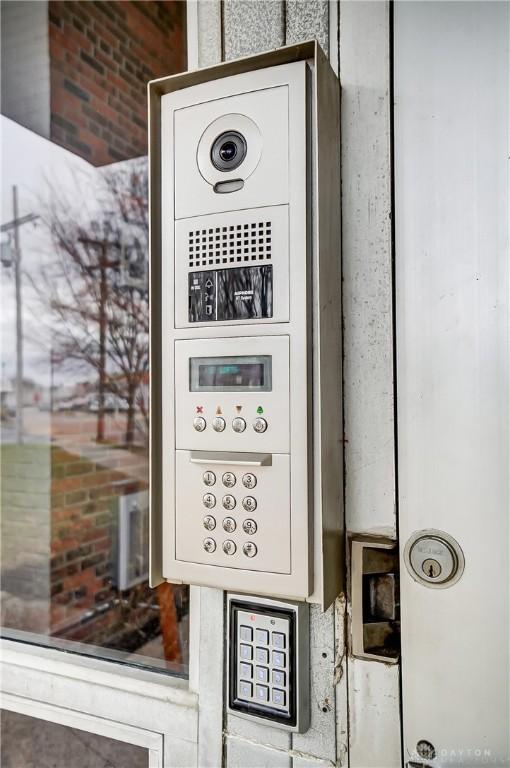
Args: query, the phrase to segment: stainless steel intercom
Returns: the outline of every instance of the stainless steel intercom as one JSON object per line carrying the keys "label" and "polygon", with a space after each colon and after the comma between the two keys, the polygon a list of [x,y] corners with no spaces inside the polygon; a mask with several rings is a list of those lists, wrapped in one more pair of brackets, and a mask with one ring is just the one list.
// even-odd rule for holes
{"label": "stainless steel intercom", "polygon": [[316,43],[308,43],[150,83],[151,255],[151,377],[152,415],[151,442],[151,580],[218,586],[224,589],[330,604],[342,587],[342,468],[339,82]]}

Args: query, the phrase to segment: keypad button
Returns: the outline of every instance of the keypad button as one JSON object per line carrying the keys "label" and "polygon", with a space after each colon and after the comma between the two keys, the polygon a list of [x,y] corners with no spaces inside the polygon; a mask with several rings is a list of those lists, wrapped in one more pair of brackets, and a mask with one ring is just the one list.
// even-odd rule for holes
{"label": "keypad button", "polygon": [[241,680],[239,683],[239,690],[238,688],[240,698],[248,699],[252,698],[253,687],[251,683],[247,681]]}
{"label": "keypad button", "polygon": [[266,630],[260,629],[256,629],[255,634],[255,638],[257,643],[261,645],[267,645],[269,641],[269,632]]}
{"label": "keypad button", "polygon": [[249,512],[250,512],[254,511],[257,507],[257,502],[255,498],[251,496],[246,496],[242,501],[242,505],[245,510]]}
{"label": "keypad button", "polygon": [[257,484],[257,479],[255,475],[251,473],[247,473],[243,476],[242,481],[243,485],[247,488],[250,489],[254,488]]}
{"label": "keypad button", "polygon": [[221,416],[217,416],[213,419],[212,423],[213,429],[217,432],[223,432],[226,426],[225,418],[224,420]]}
{"label": "keypad button", "polygon": [[244,432],[246,428],[246,421],[241,417],[237,417],[233,419],[232,423],[232,427],[235,432],[240,433]]}
{"label": "keypad button", "polygon": [[216,498],[214,494],[208,493],[203,496],[203,503],[206,508],[210,509],[214,508],[214,507],[216,503]]}
{"label": "keypad button", "polygon": [[247,679],[252,679],[253,673],[253,667],[252,665],[245,662],[241,662],[239,668],[241,677]]}
{"label": "keypad button", "polygon": [[261,685],[256,685],[256,700],[263,702],[269,702],[269,687]]}
{"label": "keypad button", "polygon": [[203,547],[205,551],[209,553],[213,553],[216,549],[216,543],[214,539],[209,537],[203,540]]}
{"label": "keypad button", "polygon": [[253,659],[253,650],[252,646],[244,644],[240,644],[240,655],[241,659],[247,660],[250,661]]}
{"label": "keypad button", "polygon": [[206,428],[206,420],[202,417],[198,416],[200,417],[195,417],[193,421],[193,426],[196,431],[201,432],[205,430]]}
{"label": "keypad button", "polygon": [[203,519],[203,524],[205,529],[211,531],[215,529],[216,525],[216,521],[214,517],[210,515],[206,515]]}
{"label": "keypad button", "polygon": [[251,535],[255,534],[257,530],[257,525],[255,521],[251,519],[248,519],[243,521],[242,526],[243,530],[246,534]]}
{"label": "keypad button", "polygon": [[243,544],[243,553],[248,557],[254,557],[257,553],[258,550],[256,545],[252,542],[247,542]]}
{"label": "keypad button", "polygon": [[236,483],[236,477],[234,473],[230,472],[225,472],[222,477],[222,481],[225,486],[229,488],[234,487]]}
{"label": "keypad button", "polygon": [[285,706],[286,702],[286,698],[285,691],[277,689],[273,689],[272,694],[272,700],[275,705],[281,706]]}
{"label": "keypad button", "polygon": [[204,484],[208,486],[212,486],[215,484],[216,480],[216,476],[214,472],[210,471],[206,471],[203,475],[203,480]]}
{"label": "keypad button", "polygon": [[275,667],[284,668],[286,664],[286,658],[284,653],[273,651],[272,656],[272,662]]}
{"label": "keypad button", "polygon": [[231,555],[235,554],[236,550],[236,545],[234,541],[230,540],[223,541],[222,548],[226,555]]}
{"label": "keypad button", "polygon": [[222,502],[224,508],[228,510],[231,510],[235,508],[236,504],[236,500],[232,495],[228,494],[223,497]]}
{"label": "keypad button", "polygon": [[272,643],[274,647],[281,649],[285,649],[286,645],[285,644],[285,636],[283,633],[273,632],[272,635]]}
{"label": "keypad button", "polygon": [[257,647],[255,653],[255,657],[256,661],[263,664],[267,664],[269,661],[269,651],[266,649]]}
{"label": "keypad button", "polygon": [[252,628],[244,625],[243,624],[240,628],[240,638],[242,641],[251,642],[253,638],[253,632]]}
{"label": "keypad button", "polygon": [[223,523],[222,524],[225,531],[230,533],[236,530],[236,522],[233,518],[229,517],[227,517],[223,519]]}
{"label": "keypad button", "polygon": [[269,671],[267,667],[263,667],[257,666],[256,669],[256,679],[258,682],[267,683],[269,679]]}
{"label": "keypad button", "polygon": [[261,417],[257,417],[253,422],[253,429],[258,433],[262,433],[266,431],[268,426],[266,419],[265,419]]}
{"label": "keypad button", "polygon": [[283,687],[285,686],[286,676],[285,672],[278,670],[272,670],[272,684]]}

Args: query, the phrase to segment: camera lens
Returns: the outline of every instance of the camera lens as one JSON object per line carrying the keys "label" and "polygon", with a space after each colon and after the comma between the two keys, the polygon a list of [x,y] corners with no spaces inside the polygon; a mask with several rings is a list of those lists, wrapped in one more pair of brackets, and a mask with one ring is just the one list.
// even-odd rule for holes
{"label": "camera lens", "polygon": [[231,171],[239,167],[245,158],[247,151],[247,144],[243,135],[236,131],[226,131],[219,135],[213,143],[211,150],[211,161],[216,169],[224,172]]}
{"label": "camera lens", "polygon": [[233,160],[237,153],[237,148],[235,143],[231,141],[227,141],[220,147],[219,152],[220,157],[224,162],[228,162]]}

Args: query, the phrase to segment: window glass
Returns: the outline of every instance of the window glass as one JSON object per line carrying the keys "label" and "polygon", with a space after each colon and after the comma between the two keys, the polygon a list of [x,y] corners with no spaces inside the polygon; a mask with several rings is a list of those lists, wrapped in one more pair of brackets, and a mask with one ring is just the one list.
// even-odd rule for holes
{"label": "window glass", "polygon": [[188,660],[188,588],[164,585],[152,591],[148,585],[148,440],[149,410],[147,114],[146,81],[186,69],[185,2],[2,2],[1,121],[2,182],[1,243],[1,535],[2,623],[3,635],[186,675]]}
{"label": "window glass", "polygon": [[132,768],[149,768],[149,754],[147,749],[110,738],[13,712],[2,710],[0,718],[2,731],[1,750],[1,764],[3,768],[64,768],[111,768],[125,766]]}

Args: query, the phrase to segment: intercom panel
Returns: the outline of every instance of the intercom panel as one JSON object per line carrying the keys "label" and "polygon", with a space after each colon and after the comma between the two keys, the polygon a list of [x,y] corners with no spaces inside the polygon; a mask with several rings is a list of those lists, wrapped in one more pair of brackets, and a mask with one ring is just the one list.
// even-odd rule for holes
{"label": "intercom panel", "polygon": [[338,82],[316,46],[311,44],[151,83],[151,325],[152,381],[151,460],[152,582],[165,579],[329,604],[340,591],[342,570],[341,337],[339,222]]}

